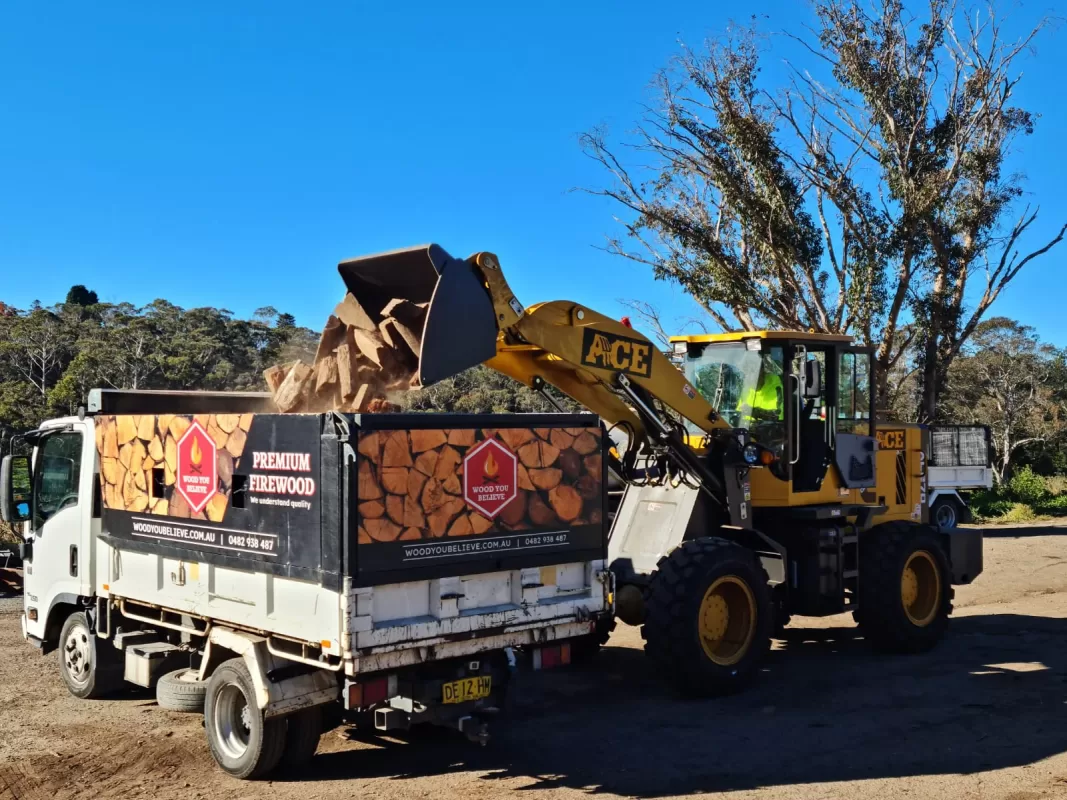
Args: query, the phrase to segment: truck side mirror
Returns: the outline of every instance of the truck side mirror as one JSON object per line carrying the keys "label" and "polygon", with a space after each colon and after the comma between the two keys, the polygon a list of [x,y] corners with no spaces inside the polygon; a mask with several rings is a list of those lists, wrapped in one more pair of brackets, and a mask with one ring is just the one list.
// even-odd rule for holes
{"label": "truck side mirror", "polygon": [[31,514],[32,481],[30,460],[28,456],[9,456],[4,457],[0,465],[0,517],[8,524],[20,523],[29,519]]}
{"label": "truck side mirror", "polygon": [[820,396],[823,390],[821,370],[821,363],[817,360],[809,360],[804,362],[804,379],[803,396],[807,398],[815,398]]}

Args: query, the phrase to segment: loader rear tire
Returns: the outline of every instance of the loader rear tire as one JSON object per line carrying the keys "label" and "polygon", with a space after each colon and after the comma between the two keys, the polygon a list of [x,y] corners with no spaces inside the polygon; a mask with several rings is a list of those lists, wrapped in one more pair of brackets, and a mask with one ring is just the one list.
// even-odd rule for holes
{"label": "loader rear tire", "polygon": [[685,542],[659,561],[649,585],[646,621],[642,629],[646,652],[657,669],[683,694],[702,697],[715,696],[737,691],[753,678],[769,646],[774,617],[766,575],[755,555],[744,547],[722,538],[710,537]]}
{"label": "loader rear tire", "polygon": [[243,658],[233,658],[218,666],[208,681],[205,703],[205,724],[210,751],[216,762],[225,772],[238,779],[254,779],[266,776],[276,767],[282,755],[286,739],[286,721],[284,717],[265,719],[263,712],[258,706],[255,688],[248,668]]}
{"label": "loader rear tire", "polygon": [[860,534],[859,608],[854,615],[865,638],[879,651],[899,653],[928,652],[943,636],[952,608],[951,572],[938,535],[928,526],[902,521],[883,524]]}
{"label": "loader rear tire", "polygon": [[178,712],[203,713],[207,687],[207,683],[197,679],[198,670],[185,668],[165,674],[159,678],[156,687],[156,694],[157,704],[164,709]]}

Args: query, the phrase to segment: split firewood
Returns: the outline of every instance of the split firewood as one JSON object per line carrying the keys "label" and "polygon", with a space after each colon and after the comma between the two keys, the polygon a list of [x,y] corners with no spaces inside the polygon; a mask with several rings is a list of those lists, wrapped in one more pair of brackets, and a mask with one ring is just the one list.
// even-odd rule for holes
{"label": "split firewood", "polygon": [[460,514],[455,520],[448,529],[448,536],[452,537],[469,535],[473,533],[473,527],[469,516],[465,514]]}
{"label": "split firewood", "polygon": [[421,333],[428,305],[428,303],[416,304],[404,299],[393,299],[382,310],[382,316],[387,318],[392,317],[413,330]]}
{"label": "split firewood", "polygon": [[534,491],[536,488],[530,478],[527,468],[520,462],[517,466],[517,480],[518,488],[527,491]]}
{"label": "split firewood", "polygon": [[413,463],[409,441],[408,432],[404,430],[388,433],[383,449],[382,464],[386,467],[411,467]]}
{"label": "split firewood", "polygon": [[558,523],[558,519],[556,514],[553,510],[542,498],[539,494],[533,493],[529,495],[528,510],[529,517],[534,524],[538,526],[548,526]]}
{"label": "split firewood", "polygon": [[371,500],[359,504],[358,508],[358,512],[361,518],[370,518],[372,519],[381,517],[385,512],[385,508],[383,504],[380,500]]}
{"label": "split firewood", "polygon": [[501,521],[511,526],[515,526],[522,522],[526,515],[528,492],[519,491],[513,500],[503,507],[498,516]]}
{"label": "split firewood", "polygon": [[555,488],[561,483],[563,472],[557,468],[545,468],[543,469],[531,469],[529,472],[530,478],[535,486],[539,489],[548,490]]}
{"label": "split firewood", "polygon": [[590,499],[597,498],[601,492],[601,484],[598,477],[586,474],[580,477],[575,484],[575,488],[582,497],[586,499]]}
{"label": "split firewood", "polygon": [[431,429],[427,430],[411,430],[409,433],[412,453],[420,453],[437,448],[447,442],[447,436],[442,430],[436,429]]}
{"label": "split firewood", "polygon": [[577,452],[572,449],[568,449],[561,452],[559,459],[559,463],[564,475],[568,480],[573,481],[577,479],[582,471],[583,465],[582,458]]}
{"label": "split firewood", "polygon": [[350,328],[355,328],[367,331],[377,330],[378,325],[374,318],[358,301],[351,293],[347,293],[343,301],[337,305],[333,315]]}
{"label": "split firewood", "polygon": [[380,369],[384,369],[389,362],[388,347],[377,330],[371,331],[364,331],[353,327],[351,334],[357,348],[362,355]]}
{"label": "split firewood", "polygon": [[437,461],[434,472],[434,477],[439,481],[444,481],[450,476],[455,476],[458,467],[462,460],[457,450],[450,446],[445,446],[439,452]]}
{"label": "split firewood", "polygon": [[358,497],[363,500],[375,500],[380,498],[384,495],[378,482],[373,468],[369,462],[365,460],[360,460],[358,471]]}
{"label": "split firewood", "polygon": [[230,435],[226,444],[226,449],[235,459],[242,455],[247,439],[247,434],[241,429],[237,427]]}
{"label": "split firewood", "polygon": [[457,475],[453,474],[448,476],[445,480],[441,482],[442,488],[448,493],[455,495],[460,495],[463,491],[462,485]]}
{"label": "split firewood", "polygon": [[231,487],[234,465],[234,456],[226,450],[218,450],[216,459],[218,479],[227,487]]}
{"label": "split firewood", "polygon": [[358,544],[371,544],[374,540],[370,536],[366,529],[361,526],[358,529],[357,540]]}
{"label": "split firewood", "polygon": [[386,509],[386,513],[391,520],[401,526],[405,526],[405,501],[406,495],[402,496],[398,494],[387,494],[385,505]]}
{"label": "split firewood", "polygon": [[474,534],[478,535],[486,532],[491,529],[493,525],[492,521],[476,512],[471,512],[469,515]]}
{"label": "split firewood", "polygon": [[599,449],[600,445],[597,437],[588,431],[584,431],[581,435],[577,436],[573,444],[573,448],[582,455],[588,455]]}
{"label": "split firewood", "polygon": [[382,321],[379,326],[379,333],[385,342],[401,360],[413,366],[417,364],[421,348],[419,341],[414,332],[402,323],[392,318],[388,318]]}
{"label": "split firewood", "polygon": [[427,523],[433,536],[438,537],[445,535],[452,520],[466,507],[466,503],[460,498],[451,498],[442,505],[427,515]]}
{"label": "split firewood", "polygon": [[534,438],[534,432],[528,428],[500,428],[497,433],[500,439],[504,441],[511,449],[516,451],[522,446]]}
{"label": "split firewood", "polygon": [[411,527],[404,530],[402,534],[398,538],[398,540],[418,540],[422,538],[422,533],[420,529],[415,527]]}
{"label": "split firewood", "polygon": [[221,493],[217,493],[209,500],[205,509],[205,513],[208,519],[214,522],[219,522],[223,521],[229,500],[226,494]]}
{"label": "split firewood", "polygon": [[331,315],[328,319],[321,333],[315,356],[315,363],[336,349],[344,341],[347,329],[345,324],[335,316]]}
{"label": "split firewood", "polygon": [[426,524],[425,516],[419,503],[415,496],[408,494],[404,500],[404,524],[411,527],[418,528],[423,528]]}
{"label": "split firewood", "polygon": [[334,359],[337,370],[342,399],[346,400],[355,395],[360,385],[356,380],[358,365],[353,365],[353,348],[346,342],[340,345],[335,353]]}
{"label": "split firewood", "polygon": [[408,495],[417,501],[420,496],[428,476],[420,471],[416,462],[416,468],[409,470],[408,477]]}
{"label": "split firewood", "polygon": [[303,392],[312,375],[312,369],[303,363],[298,361],[290,371],[274,396],[275,403],[282,412],[289,412],[294,410],[303,402]]}
{"label": "split firewood", "polygon": [[377,430],[372,432],[364,433],[359,434],[359,442],[357,448],[358,453],[367,457],[375,464],[380,463],[381,445],[380,441],[381,435]]}
{"label": "split firewood", "polygon": [[137,429],[137,437],[145,442],[150,441],[153,437],[155,429],[155,418],[151,415],[144,415],[139,418]]}
{"label": "split firewood", "polygon": [[[475,441],[475,431],[472,429],[455,429],[448,432],[448,444],[455,446],[469,447],[474,445]],[[487,438],[491,438],[491,434],[487,431],[485,434]]]}
{"label": "split firewood", "polygon": [[384,517],[374,519],[367,519],[363,520],[364,526],[370,538],[376,541],[392,541],[397,539],[402,530],[401,526]]}
{"label": "split firewood", "polygon": [[571,486],[561,484],[552,489],[549,493],[549,501],[552,508],[561,519],[569,522],[578,517],[581,512],[583,500],[579,493]]}
{"label": "split firewood", "polygon": [[547,442],[535,439],[524,445],[518,449],[518,455],[523,464],[531,468],[541,468],[553,466],[559,456],[560,450]]}
{"label": "split firewood", "polygon": [[134,416],[128,415],[121,415],[117,417],[117,431],[118,443],[120,447],[129,443],[137,436],[137,422]]}
{"label": "split firewood", "polygon": [[320,393],[329,387],[339,384],[339,375],[338,362],[333,354],[328,354],[318,361],[315,368],[315,392]]}
{"label": "split firewood", "polygon": [[403,495],[407,494],[409,469],[406,467],[394,467],[384,466],[381,470],[381,486],[389,493],[399,495]]}
{"label": "split firewood", "polygon": [[433,475],[439,455],[438,451],[430,450],[419,454],[415,461],[415,469],[427,476]]}
{"label": "split firewood", "polygon": [[584,462],[585,471],[595,476],[601,476],[603,473],[603,457],[599,452],[585,457]]}
{"label": "split firewood", "polygon": [[565,450],[571,447],[575,437],[568,433],[564,429],[556,428],[551,431],[549,438],[550,443],[561,450]]}

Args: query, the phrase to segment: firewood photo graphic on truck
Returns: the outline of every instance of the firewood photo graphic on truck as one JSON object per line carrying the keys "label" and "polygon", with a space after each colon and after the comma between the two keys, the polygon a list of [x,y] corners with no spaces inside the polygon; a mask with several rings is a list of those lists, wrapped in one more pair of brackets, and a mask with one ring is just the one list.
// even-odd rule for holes
{"label": "firewood photo graphic on truck", "polygon": [[603,522],[601,432],[599,427],[581,428],[415,429],[361,431],[358,436],[359,542],[364,544],[503,534],[531,530],[567,530]]}

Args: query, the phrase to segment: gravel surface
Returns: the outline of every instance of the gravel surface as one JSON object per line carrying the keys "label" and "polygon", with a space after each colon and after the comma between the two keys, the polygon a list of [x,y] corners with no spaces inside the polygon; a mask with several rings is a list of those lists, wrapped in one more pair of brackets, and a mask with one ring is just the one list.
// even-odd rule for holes
{"label": "gravel surface", "polygon": [[871,653],[846,617],[796,621],[772,652],[761,680],[744,694],[714,701],[682,701],[663,688],[648,670],[637,629],[621,626],[593,666],[524,676],[513,719],[499,725],[489,746],[483,749],[447,732],[412,733],[407,739],[362,739],[344,728],[324,735],[317,755],[305,773],[261,784],[235,782],[216,769],[208,754],[199,717],[159,710],[151,693],[136,692],[108,701],[79,701],[65,693],[52,656],[42,658],[20,638],[18,601],[0,599],[0,799],[138,797],[313,800],[319,798],[482,800],[535,789],[540,800],[570,799],[590,793],[647,798],[702,794],[761,799],[908,798],[1027,800],[1067,796],[1067,528],[1029,527],[988,532],[985,571],[973,586],[957,587],[956,610],[948,636],[932,654],[885,658]]}

